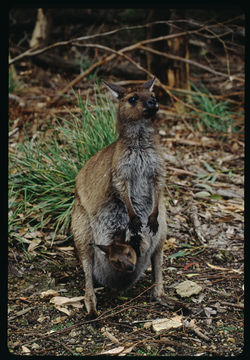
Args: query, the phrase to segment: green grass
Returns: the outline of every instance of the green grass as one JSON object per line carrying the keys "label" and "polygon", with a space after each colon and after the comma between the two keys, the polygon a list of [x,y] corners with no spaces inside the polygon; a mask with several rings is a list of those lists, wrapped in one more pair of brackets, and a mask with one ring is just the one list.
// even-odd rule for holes
{"label": "green grass", "polygon": [[19,236],[19,230],[28,225],[32,230],[42,230],[47,226],[53,226],[54,233],[68,234],[71,210],[73,205],[75,177],[84,163],[99,150],[116,140],[117,136],[115,125],[115,112],[114,105],[105,97],[101,95],[98,87],[95,97],[95,103],[91,103],[88,98],[84,101],[75,94],[77,103],[81,110],[82,116],[71,115],[71,119],[58,118],[52,136],[42,141],[27,138],[23,143],[18,144],[17,151],[9,154],[9,234],[11,239],[15,239],[22,243],[23,238]]}
{"label": "green grass", "polygon": [[204,86],[201,92],[196,86],[192,84],[192,88],[195,90],[196,94],[192,94],[191,100],[195,107],[202,111],[193,112],[200,123],[200,128],[205,132],[212,132],[223,133],[236,132],[237,128],[234,124],[234,118],[236,114],[231,110],[228,101],[217,101],[209,92]]}
{"label": "green grass", "polygon": [[8,87],[9,93],[15,93],[17,94],[22,91],[22,90],[24,86],[22,82],[17,77],[16,72],[14,68],[10,66],[9,70],[8,79]]}

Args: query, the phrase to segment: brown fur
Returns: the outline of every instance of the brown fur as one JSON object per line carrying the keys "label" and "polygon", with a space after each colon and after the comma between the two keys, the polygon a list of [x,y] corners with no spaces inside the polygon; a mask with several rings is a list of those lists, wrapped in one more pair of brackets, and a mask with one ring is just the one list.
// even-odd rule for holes
{"label": "brown fur", "polygon": [[[119,98],[119,104],[117,124],[119,135],[118,140],[97,153],[85,164],[76,177],[76,196],[72,214],[72,229],[76,246],[85,274],[85,303],[89,316],[96,316],[96,299],[93,287],[93,273],[99,282],[107,286],[117,288],[126,288],[139,279],[151,258],[153,273],[153,278],[156,283],[154,290],[154,295],[157,299],[163,295],[162,274],[161,266],[162,262],[162,249],[166,236],[166,229],[165,208],[163,198],[164,170],[164,163],[157,135],[152,126],[154,114],[158,109],[158,105],[153,96],[152,89],[154,81],[150,80],[141,87],[126,89],[104,82],[111,92]],[[117,231],[125,234],[128,242],[124,243],[124,236],[116,237]],[[138,257],[133,248],[135,238],[138,246],[136,250]]]}

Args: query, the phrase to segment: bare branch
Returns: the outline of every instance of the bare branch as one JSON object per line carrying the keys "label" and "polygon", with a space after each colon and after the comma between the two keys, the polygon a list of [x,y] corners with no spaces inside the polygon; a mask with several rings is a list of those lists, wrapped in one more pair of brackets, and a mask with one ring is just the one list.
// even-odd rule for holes
{"label": "bare branch", "polygon": [[[149,24],[145,24],[147,25],[141,25],[133,27],[126,27],[118,29],[103,33],[90,35],[77,38],[65,41],[58,42],[50,45],[41,49],[28,49],[28,50],[12,59],[9,60],[9,65],[10,65],[26,56],[35,56],[59,46],[64,46],[74,42],[86,40],[94,38],[100,36],[106,36],[122,30],[123,30],[142,27],[149,26]],[[194,30],[182,32],[179,33],[162,36],[156,38],[150,39],[148,39],[132,45],[128,47],[126,51],[132,50],[134,48],[138,47],[138,44],[142,44],[150,43],[158,41],[170,39],[182,36],[200,31],[200,29],[196,30]]]}
{"label": "bare branch", "polygon": [[154,49],[140,45],[139,47],[144,50],[147,51],[169,58],[175,60],[181,61],[189,64],[203,69],[216,75],[218,75],[224,77],[231,78],[231,80],[237,80],[243,82],[244,82],[244,79],[236,76],[232,76],[229,74],[223,73],[212,69],[206,66],[192,60],[180,57],[175,55],[164,53]]}

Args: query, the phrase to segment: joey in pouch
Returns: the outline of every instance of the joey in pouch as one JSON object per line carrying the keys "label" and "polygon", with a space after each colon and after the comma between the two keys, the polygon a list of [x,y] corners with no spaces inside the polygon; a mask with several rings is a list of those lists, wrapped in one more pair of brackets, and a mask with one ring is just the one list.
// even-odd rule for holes
{"label": "joey in pouch", "polygon": [[80,171],[76,177],[75,194],[71,225],[77,252],[85,274],[85,303],[89,317],[97,317],[96,300],[93,285],[94,278],[101,284],[108,287],[123,290],[134,284],[146,270],[151,260],[154,285],[153,294],[155,298],[160,299],[164,294],[162,279],[162,253],[167,231],[165,209],[163,195],[164,177],[165,173],[164,162],[158,136],[153,126],[154,117],[158,109],[158,104],[153,92],[153,88],[155,80],[151,79],[142,85],[126,89],[115,84],[104,82],[105,85],[119,101],[117,120],[118,139],[90,158]]}

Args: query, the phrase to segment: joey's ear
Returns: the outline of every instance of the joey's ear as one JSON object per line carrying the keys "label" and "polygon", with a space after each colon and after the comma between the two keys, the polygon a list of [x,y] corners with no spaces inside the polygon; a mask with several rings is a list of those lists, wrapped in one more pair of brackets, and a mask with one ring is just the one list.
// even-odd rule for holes
{"label": "joey's ear", "polygon": [[113,238],[114,242],[123,243],[125,243],[126,237],[126,231],[125,229],[121,230],[120,229],[118,230],[114,233]]}
{"label": "joey's ear", "polygon": [[155,82],[156,78],[154,76],[154,78],[149,80],[142,85],[141,87],[147,89],[152,92]]}
{"label": "joey's ear", "polygon": [[102,80],[103,83],[109,90],[115,98],[119,98],[119,99],[123,97],[125,90],[124,88],[114,84],[110,83],[106,81]]}
{"label": "joey's ear", "polygon": [[106,255],[108,255],[110,251],[110,246],[108,245],[95,244],[95,246],[102,250]]}

